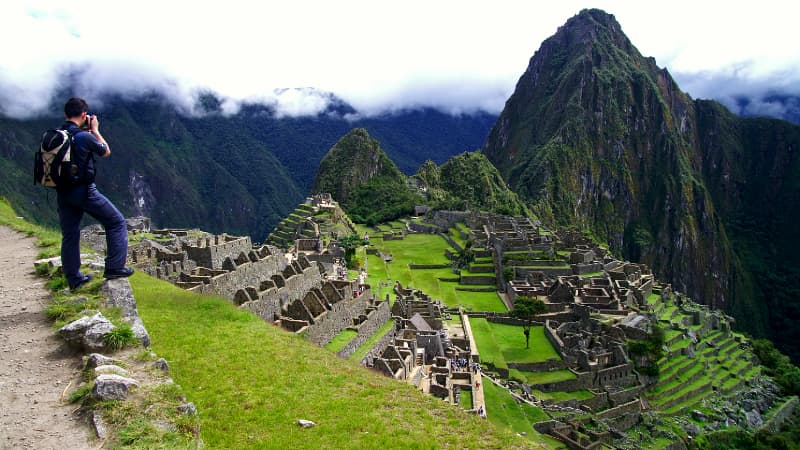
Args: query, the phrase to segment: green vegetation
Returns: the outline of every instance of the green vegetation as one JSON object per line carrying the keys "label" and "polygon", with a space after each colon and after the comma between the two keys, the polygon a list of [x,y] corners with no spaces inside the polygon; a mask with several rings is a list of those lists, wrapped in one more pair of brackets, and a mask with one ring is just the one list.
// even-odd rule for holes
{"label": "green vegetation", "polygon": [[573,380],[577,378],[575,374],[569,370],[561,370],[534,372],[527,372],[511,369],[510,372],[512,378],[516,378],[533,385],[540,384],[554,383],[562,381]]}
{"label": "green vegetation", "polygon": [[406,185],[404,176],[381,148],[377,140],[370,137],[368,132],[362,128],[356,128],[345,135],[334,145],[321,161],[312,190],[316,193],[330,192],[354,221],[372,225],[411,214],[415,205],[422,203],[423,199]]}
{"label": "green vegetation", "polygon": [[[345,448],[414,447],[436,435],[437,445],[453,447],[519,447],[525,445],[518,437],[494,429],[489,423],[417,391],[412,387],[369,371],[327,352],[320,352],[317,347],[302,338],[265,323],[249,312],[241,311],[224,299],[200,296],[140,274],[136,274],[131,278],[141,315],[152,337],[154,350],[170,361],[171,374],[201,411],[202,439],[211,448],[236,448],[266,446],[278,448]],[[318,426],[305,430],[295,423],[298,419],[313,420]]]}
{"label": "green vegetation", "polygon": [[354,264],[354,260],[356,253],[356,249],[366,243],[359,235],[355,234],[350,234],[338,240],[339,246],[345,250],[345,260],[348,268],[352,268],[356,266]]}
{"label": "green vegetation", "polygon": [[21,232],[27,235],[36,237],[36,245],[41,248],[38,258],[45,258],[58,255],[60,252],[61,233],[55,230],[34,224],[24,218],[19,216],[6,198],[0,197],[0,223],[16,231]]}
{"label": "green vegetation", "polygon": [[522,363],[531,362],[543,362],[549,359],[561,359],[545,335],[543,326],[535,326],[530,329],[531,345],[529,349],[522,346],[524,338],[521,332],[521,326],[503,324],[490,322],[483,318],[471,317],[470,322],[481,357],[481,362],[490,363],[499,368],[508,368],[508,362]]}
{"label": "green vegetation", "polygon": [[133,333],[133,331],[130,325],[126,323],[121,323],[103,337],[103,341],[106,347],[111,350],[118,350],[127,347],[137,345],[138,342]]}
{"label": "green vegetation", "polygon": [[[450,268],[451,262],[445,255],[445,250],[450,249],[449,244],[439,234],[407,234],[403,240],[384,240],[378,237],[371,238],[369,243],[380,252],[391,255],[391,262],[386,262],[377,256],[367,255],[369,277],[368,282],[373,286],[385,280],[398,281],[405,286],[421,290],[435,299],[441,299],[446,306],[453,307],[461,306],[468,310],[477,311],[494,311],[501,312],[507,309],[496,292],[474,292],[457,290],[466,286],[458,283],[459,276]],[[427,269],[411,269],[409,264],[420,265],[441,265],[446,267]]]}
{"label": "green vegetation", "polygon": [[544,392],[536,390],[532,390],[533,395],[537,398],[546,400],[550,399],[558,402],[570,400],[588,400],[596,396],[590,391],[583,389],[580,390],[566,392],[560,391]]}
{"label": "green vegetation", "polygon": [[664,353],[663,348],[665,340],[665,333],[662,328],[654,324],[647,340],[631,340],[627,341],[628,351],[631,356],[644,356],[649,363],[645,365],[640,365],[637,358],[634,360],[636,369],[648,375],[657,375],[659,371],[658,361],[662,358]]}
{"label": "green vegetation", "polygon": [[536,316],[546,312],[546,307],[543,301],[533,298],[525,296],[518,296],[514,301],[514,309],[512,312],[512,316],[524,321],[525,322],[522,327],[527,349],[529,348],[529,344],[531,328]]}
{"label": "green vegetation", "polygon": [[[797,326],[800,294],[800,241],[795,230],[800,214],[800,160],[793,155],[800,146],[800,127],[778,119],[738,117],[718,102],[692,99],[651,59],[640,54],[613,17],[600,10],[585,10],[568,21],[554,36],[544,41],[529,67],[537,72],[524,74],[489,137],[483,150],[507,181],[545,222],[589,231],[596,240],[625,243],[612,251],[632,261],[646,261],[663,281],[686,286],[685,290],[709,304],[720,304],[724,297],[727,310],[737,319],[736,327],[757,337],[769,337],[795,362],[800,361],[800,330]],[[631,132],[630,111],[640,111],[643,118]],[[686,273],[719,273],[722,277],[689,277]],[[590,72],[596,82],[588,87],[579,82]],[[626,195],[609,195],[603,186],[614,186]],[[595,38],[589,45],[579,37],[590,31]],[[691,241],[679,245],[675,229]],[[695,131],[693,138],[685,138],[687,128]],[[699,164],[711,157],[716,164]],[[690,117],[680,111],[693,111]]]}
{"label": "green vegetation", "polygon": [[360,362],[382,337],[394,327],[394,321],[389,320],[379,329],[352,354],[349,359],[355,362]]}
{"label": "green vegetation", "polygon": [[[131,171],[137,174],[137,187],[146,203],[145,214],[151,216],[154,224],[166,227],[201,227],[208,232],[247,235],[260,242],[307,192],[324,153],[354,127],[363,127],[384,144],[386,150],[404,172],[411,174],[428,158],[440,163],[466,148],[477,148],[483,142],[497,115],[480,112],[457,116],[429,109],[352,120],[342,117],[350,107],[336,99],[338,113],[301,118],[276,116],[267,106],[247,105],[234,115],[221,114],[221,101],[210,94],[211,102],[201,101],[197,106],[209,114],[183,114],[168,100],[151,92],[133,99],[110,96],[103,99],[103,105],[93,104],[103,121],[103,134],[115,150],[111,158],[98,162],[100,188],[119,208],[126,217],[135,215],[138,210],[127,188]],[[43,131],[58,125],[64,120],[57,103],[51,116],[26,120],[0,117],[0,135],[5,136],[0,163],[0,195],[9,199],[21,215],[42,224],[57,226],[54,191],[47,197],[44,189],[31,183],[30,156]]]}
{"label": "green vegetation", "polygon": [[354,337],[358,334],[357,331],[349,329],[345,329],[335,336],[325,347],[327,349],[332,351],[332,352],[336,353],[343,349],[347,344],[351,342]]}
{"label": "green vegetation", "polygon": [[800,368],[792,364],[789,358],[776,349],[771,341],[763,339],[758,339],[753,341],[753,350],[763,366],[767,368],[767,374],[774,378],[782,390],[784,395],[796,395],[800,394]]}
{"label": "green vegetation", "polygon": [[436,209],[485,211],[511,215],[528,215],[528,211],[517,195],[509,189],[497,170],[482,153],[476,151],[463,153],[452,157],[440,167],[436,167],[432,161],[426,161],[415,176],[427,189],[427,194]]}
{"label": "green vegetation", "polygon": [[499,427],[508,428],[517,433],[526,432],[528,439],[536,441],[544,441],[549,448],[567,448],[564,444],[557,440],[548,436],[540,434],[532,428],[532,424],[537,422],[551,420],[540,408],[517,402],[506,389],[499,387],[484,377],[482,382],[487,410],[487,417],[489,421]]}

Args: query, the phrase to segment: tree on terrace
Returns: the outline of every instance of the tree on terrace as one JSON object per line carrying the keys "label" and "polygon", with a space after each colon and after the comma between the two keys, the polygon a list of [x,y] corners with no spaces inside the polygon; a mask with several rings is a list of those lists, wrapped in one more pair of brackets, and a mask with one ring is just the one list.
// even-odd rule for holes
{"label": "tree on terrace", "polygon": [[356,248],[362,245],[366,245],[366,241],[362,238],[355,234],[350,234],[338,240],[338,244],[345,252],[345,260],[348,268],[353,268],[353,260],[355,253]]}
{"label": "tree on terrace", "polygon": [[525,336],[527,350],[529,347],[530,329],[536,316],[545,312],[546,312],[546,307],[543,301],[526,296],[518,296],[514,302],[514,309],[511,313],[512,316],[524,321],[523,328],[523,332]]}

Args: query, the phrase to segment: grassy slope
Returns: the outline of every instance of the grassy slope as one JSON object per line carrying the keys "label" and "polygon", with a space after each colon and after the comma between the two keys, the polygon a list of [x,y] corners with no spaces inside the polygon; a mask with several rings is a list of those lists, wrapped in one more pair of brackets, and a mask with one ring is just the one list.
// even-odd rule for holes
{"label": "grassy slope", "polygon": [[532,427],[533,423],[549,420],[548,416],[539,408],[518,402],[511,396],[507,390],[499,387],[484,377],[483,382],[485,399],[487,407],[487,416],[490,421],[499,427],[508,428],[518,433],[526,432],[528,438],[535,441],[543,440],[549,448],[567,448],[563,443],[549,436],[540,434]]}
{"label": "grassy slope", "polygon": [[[138,273],[131,279],[140,313],[152,337],[154,350],[169,360],[174,379],[183,386],[190,400],[198,405],[202,422],[202,437],[210,448],[377,448],[384,447],[431,448],[446,447],[473,448],[526,447],[530,442],[498,430],[488,423],[415,390],[410,386],[368,371],[349,361],[342,360],[299,337],[267,324],[251,314],[238,309],[223,299],[199,296]],[[308,419],[317,423],[316,427],[304,430],[295,424],[298,419]]]}
{"label": "grassy slope", "polygon": [[[0,224],[5,225],[14,230],[24,233],[29,236],[36,236],[37,240],[36,245],[42,248],[38,256],[41,258],[58,255],[60,251],[61,232],[33,224],[18,215],[5,198],[0,197]],[[55,191],[52,191],[53,201],[55,201]]]}

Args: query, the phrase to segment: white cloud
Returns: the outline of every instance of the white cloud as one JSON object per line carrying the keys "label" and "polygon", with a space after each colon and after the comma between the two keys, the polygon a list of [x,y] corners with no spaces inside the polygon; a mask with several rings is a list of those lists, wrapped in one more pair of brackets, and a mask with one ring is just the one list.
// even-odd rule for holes
{"label": "white cloud", "polygon": [[[198,92],[212,90],[225,98],[224,111],[236,111],[240,103],[259,100],[274,106],[280,115],[306,115],[325,110],[327,98],[308,90],[280,89],[307,86],[334,93],[365,114],[416,106],[431,106],[458,113],[482,109],[498,113],[540,43],[581,8],[598,6],[615,15],[639,51],[678,73],[711,74],[743,66],[749,79],[775,79],[776,73],[787,73],[786,85],[797,86],[800,53],[791,33],[800,6],[788,2],[762,1],[757,4],[677,1],[666,4],[626,1],[566,1],[553,5],[519,0],[378,2],[363,0],[284,2],[250,2],[242,0],[209,3],[182,1],[97,2],[68,8],[61,1],[11,2],[4,6],[4,26],[0,28],[0,38],[4,43],[0,64],[0,94],[5,115],[36,114],[47,105],[64,73],[86,68],[79,80],[86,97],[111,90],[127,94],[150,90],[161,91],[188,112]],[[688,89],[695,96],[708,96]]]}

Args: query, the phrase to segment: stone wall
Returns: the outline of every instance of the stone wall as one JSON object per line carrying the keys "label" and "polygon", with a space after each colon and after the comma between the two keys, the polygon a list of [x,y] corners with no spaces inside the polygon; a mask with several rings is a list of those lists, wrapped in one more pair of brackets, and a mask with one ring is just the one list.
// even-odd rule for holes
{"label": "stone wall", "polygon": [[545,392],[564,391],[569,392],[578,390],[591,388],[593,384],[592,381],[592,374],[588,371],[583,373],[578,373],[576,379],[562,381],[551,383],[546,383],[533,385],[534,388]]}
{"label": "stone wall", "polygon": [[615,392],[609,392],[608,395],[609,401],[614,405],[620,405],[631,401],[639,397],[644,388],[643,386],[636,386],[636,387]]}
{"label": "stone wall", "polygon": [[586,264],[581,263],[577,264],[573,264],[571,267],[574,274],[580,275],[590,273],[600,272],[604,270],[604,266],[599,263],[594,263]]}
{"label": "stone wall", "polygon": [[303,298],[307,292],[322,285],[322,276],[317,265],[313,265],[303,270],[302,274],[296,274],[285,280],[278,274],[279,280],[283,280],[285,284],[280,287],[272,287],[264,291],[258,293],[258,299],[247,302],[240,306],[244,309],[250,310],[264,320],[271,323],[275,321],[277,317],[281,315],[282,308],[298,298]]}
{"label": "stone wall", "polygon": [[553,328],[555,324],[550,321],[551,320],[546,320],[544,329],[546,338],[547,338],[562,358],[564,357],[564,344],[560,337],[557,334],[556,330]]}
{"label": "stone wall", "polygon": [[339,333],[346,328],[353,325],[353,319],[358,317],[364,313],[369,304],[370,292],[366,291],[354,299],[352,295],[336,303],[332,304],[323,319],[316,322],[306,330],[306,335],[307,339],[320,346],[324,346],[329,342]]}
{"label": "stone wall", "polygon": [[480,285],[495,284],[496,280],[496,276],[462,276],[460,282],[465,285]]}
{"label": "stone wall", "polygon": [[211,277],[208,284],[191,289],[204,294],[217,294],[232,299],[238,290],[246,286],[250,286],[259,287],[261,283],[271,275],[277,273],[281,273],[286,267],[288,263],[283,254],[276,254],[267,256],[255,262],[249,262],[237,266],[235,270]]}
{"label": "stone wall", "polygon": [[790,419],[799,403],[798,396],[793,396],[786,401],[762,427],[762,428],[774,433],[780,430],[781,427],[786,420]]}
{"label": "stone wall", "polygon": [[438,227],[434,225],[417,223],[415,222],[408,222],[408,227],[411,231],[419,233],[434,234],[438,233],[440,231]]}
{"label": "stone wall", "polygon": [[515,369],[528,372],[559,370],[566,369],[567,366],[563,360],[555,359],[551,358],[544,362],[528,363],[520,363],[508,362],[508,367],[511,369]]}
{"label": "stone wall", "polygon": [[252,243],[249,237],[239,237],[233,238],[226,235],[218,235],[211,237],[204,237],[198,239],[197,245],[187,245],[183,247],[190,259],[196,261],[199,266],[215,269],[221,269],[226,258],[237,259],[241,253],[248,254],[252,248]]}
{"label": "stone wall", "polygon": [[436,211],[432,219],[433,223],[440,228],[446,230],[451,227],[453,227],[458,222],[467,222],[472,217],[472,213],[461,211]]}
{"label": "stone wall", "polygon": [[590,399],[581,400],[579,403],[586,408],[588,408],[592,411],[596,411],[601,410],[608,407],[610,403],[607,393],[603,392]]}
{"label": "stone wall", "polygon": [[460,252],[464,250],[461,245],[456,242],[446,233],[439,233],[452,248]]}
{"label": "stone wall", "polygon": [[363,366],[371,367],[375,359],[381,356],[388,346],[394,342],[398,332],[397,327],[392,327],[389,331],[384,334],[366,354],[359,363]]}
{"label": "stone wall", "polygon": [[355,352],[359,347],[376,333],[387,321],[391,319],[391,314],[388,301],[381,301],[373,311],[369,312],[366,320],[359,325],[357,334],[343,349],[338,352],[338,356],[342,358],[347,358]]}
{"label": "stone wall", "polygon": [[597,386],[608,385],[628,385],[630,378],[633,373],[631,364],[623,364],[618,366],[608,368],[597,371],[597,375],[596,382]]}
{"label": "stone wall", "polygon": [[594,416],[598,419],[611,422],[615,428],[623,431],[629,429],[638,422],[641,412],[641,403],[639,399],[636,399],[629,402],[606,410],[598,413]]}

